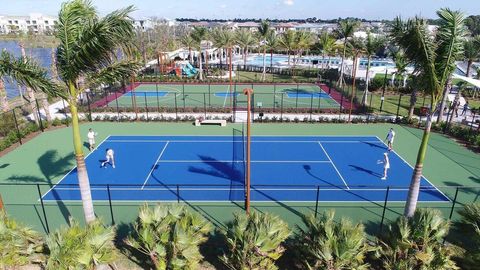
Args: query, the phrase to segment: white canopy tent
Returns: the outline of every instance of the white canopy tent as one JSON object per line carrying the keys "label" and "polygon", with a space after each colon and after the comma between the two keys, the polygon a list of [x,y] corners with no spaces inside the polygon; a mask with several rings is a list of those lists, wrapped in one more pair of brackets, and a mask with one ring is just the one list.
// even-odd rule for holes
{"label": "white canopy tent", "polygon": [[457,78],[469,83],[473,85],[478,88],[480,88],[480,80],[471,78],[470,77],[462,76],[457,74],[453,74],[453,78]]}

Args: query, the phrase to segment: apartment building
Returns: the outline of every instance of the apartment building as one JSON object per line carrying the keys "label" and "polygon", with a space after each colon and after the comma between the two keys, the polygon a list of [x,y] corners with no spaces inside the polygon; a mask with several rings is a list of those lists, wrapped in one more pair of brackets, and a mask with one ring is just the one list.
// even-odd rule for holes
{"label": "apartment building", "polygon": [[57,22],[57,18],[50,16],[40,14],[36,13],[32,13],[27,16],[14,16],[0,15],[0,34],[18,33],[21,32],[25,33],[29,32],[34,33],[42,33],[52,31],[56,22]]}

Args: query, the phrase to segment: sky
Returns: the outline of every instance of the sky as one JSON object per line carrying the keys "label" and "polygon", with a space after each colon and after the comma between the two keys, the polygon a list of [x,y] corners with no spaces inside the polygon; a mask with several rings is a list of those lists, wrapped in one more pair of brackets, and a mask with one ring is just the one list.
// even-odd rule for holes
{"label": "sky", "polygon": [[[115,9],[134,4],[137,10],[133,13],[133,17],[140,18],[153,16],[172,19],[177,18],[202,18],[217,19],[246,18],[279,19],[315,17],[321,19],[332,19],[342,17],[355,17],[369,19],[391,19],[397,16],[408,17],[419,15],[429,18],[436,18],[435,11],[443,7],[459,10],[468,15],[480,15],[480,0],[235,0],[114,0],[91,0],[101,13],[105,14]],[[32,13],[40,13],[50,15],[56,15],[60,8],[61,3],[66,0],[0,0],[0,15],[26,15]]]}

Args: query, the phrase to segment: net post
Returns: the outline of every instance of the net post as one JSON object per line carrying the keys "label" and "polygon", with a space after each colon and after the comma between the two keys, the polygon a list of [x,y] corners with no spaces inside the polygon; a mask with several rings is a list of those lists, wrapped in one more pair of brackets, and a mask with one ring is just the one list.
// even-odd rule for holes
{"label": "net post", "polygon": [[19,128],[18,123],[15,112],[15,107],[14,109],[13,107],[12,112],[14,119],[14,121],[17,133],[18,141],[21,146],[23,143],[21,138],[21,134]]}
{"label": "net post", "polygon": [[387,188],[385,198],[383,209],[382,215],[381,222],[379,230],[380,234],[382,232],[383,228],[384,221],[386,209],[388,201],[389,194],[390,188],[390,186],[387,186]]}
{"label": "net post", "polygon": [[107,190],[109,205],[110,212],[111,218],[111,224],[112,226],[116,224],[115,223],[113,209],[111,195],[110,186],[111,185],[107,184]]}
{"label": "net post", "polygon": [[454,209],[456,204],[459,188],[460,187],[456,187],[455,195],[454,196],[454,201],[453,199],[451,210],[449,215],[449,219],[450,221],[453,215]]}
{"label": "net post", "polygon": [[43,216],[45,221],[45,226],[47,234],[48,233],[50,233],[50,231],[48,221],[46,214],[43,198],[41,193],[40,186],[39,184],[36,184],[39,197],[40,202],[41,204]]}
{"label": "net post", "polygon": [[41,115],[40,111],[39,102],[38,104],[38,99],[35,99],[36,107],[39,119],[39,123],[41,131],[44,132],[44,129]]}
{"label": "net post", "polygon": [[177,203],[180,203],[180,189],[178,183],[176,186],[177,199]]}
{"label": "net post", "polygon": [[341,115],[343,106],[344,94],[342,90],[341,93],[341,100],[339,106],[339,120],[341,119]]}
{"label": "net post", "polygon": [[320,186],[317,186],[316,197],[315,212],[315,218],[317,217],[318,213],[318,206],[319,198]]}

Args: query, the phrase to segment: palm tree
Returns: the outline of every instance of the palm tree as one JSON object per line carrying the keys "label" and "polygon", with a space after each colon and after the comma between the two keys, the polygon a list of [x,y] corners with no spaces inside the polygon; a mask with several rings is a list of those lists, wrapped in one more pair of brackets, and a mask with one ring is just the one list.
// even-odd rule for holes
{"label": "palm tree", "polygon": [[451,247],[442,244],[443,239],[448,234],[450,223],[443,218],[440,211],[435,209],[418,209],[411,218],[400,217],[389,225],[386,231],[380,235],[377,241],[378,248],[375,255],[384,269],[434,269],[443,270],[458,269],[455,263],[452,259],[453,251]]}
{"label": "palm tree", "polygon": [[257,42],[252,32],[247,29],[241,29],[236,32],[236,40],[238,45],[242,48],[243,53],[244,69],[246,66],[247,56],[249,47],[250,47],[256,44]]}
{"label": "palm tree", "polygon": [[466,237],[462,237],[462,245],[466,250],[464,254],[460,260],[461,269],[472,270],[476,269],[480,263],[480,251],[478,248],[480,245],[480,203],[466,204],[459,212],[462,220],[456,223],[457,231]]}
{"label": "palm tree", "polygon": [[[294,48],[295,52],[294,59],[298,54],[298,57],[302,57],[301,56],[305,50],[309,49],[312,43],[312,36],[310,32],[304,31],[295,31],[295,44]],[[294,60],[294,66],[295,64],[295,59]]]}
{"label": "palm tree", "polygon": [[10,110],[10,108],[7,94],[3,78],[0,75],[0,107],[1,111],[5,112]]}
{"label": "palm tree", "polygon": [[409,64],[404,52],[400,49],[394,50],[392,48],[391,52],[393,60],[394,60],[396,72],[395,70],[394,75],[398,75],[403,79],[403,83],[402,87],[405,88],[408,77],[407,74],[407,68]]}
{"label": "palm tree", "polygon": [[278,48],[280,44],[276,34],[274,30],[273,29],[269,31],[269,32],[265,39],[266,43],[265,45],[266,49],[270,51],[270,68],[274,67],[273,66],[273,52],[278,49]]}
{"label": "palm tree", "polygon": [[237,43],[237,41],[234,34],[231,30],[227,29],[223,29],[221,33],[222,33],[222,38],[221,36],[222,43],[225,48],[227,48],[228,53],[229,65],[229,79],[230,107],[232,107],[232,95],[231,95],[233,88],[232,72],[233,68],[232,63],[232,52],[233,48]]}
{"label": "palm tree", "polygon": [[362,104],[366,106],[368,102],[369,80],[370,82],[370,69],[371,57],[376,54],[376,53],[384,44],[383,39],[375,37],[369,32],[368,31],[367,36],[367,37],[365,41],[365,54],[367,57],[366,81],[366,84],[364,94],[362,100]]}
{"label": "palm tree", "polygon": [[[395,19],[391,27],[390,36],[397,45],[404,50],[405,54],[415,67],[417,73],[421,74],[424,78],[426,87],[426,91],[431,97],[430,104],[431,112],[435,111],[439,99],[446,85],[448,80],[456,67],[455,62],[463,56],[463,39],[465,34],[464,27],[464,16],[460,12],[447,9],[442,9],[437,12],[440,24],[435,36],[431,34],[428,29],[428,24],[427,20],[417,17],[404,21],[399,18]],[[414,216],[418,198],[423,166],[430,134],[432,116],[430,112],[427,120],[423,134],[422,141],[418,151],[416,163],[413,173],[409,190],[404,214],[408,217]]]}
{"label": "palm tree", "polygon": [[266,73],[266,55],[267,45],[266,47],[267,42],[267,38],[271,31],[270,26],[268,21],[262,20],[259,27],[257,32],[258,34],[258,38],[260,45],[263,49],[263,66],[262,77],[262,81],[265,81]]}
{"label": "palm tree", "polygon": [[358,68],[359,60],[360,56],[364,54],[365,52],[365,40],[361,38],[353,38],[348,44],[348,49],[349,53],[353,56],[353,62],[352,83],[352,89],[349,112],[349,116],[348,121],[350,122],[353,107],[356,91],[356,76]]}
{"label": "palm tree", "polygon": [[291,52],[293,52],[296,47],[296,35],[294,31],[289,29],[290,30],[288,30],[281,34],[279,41],[279,45],[284,49],[287,51],[288,59],[288,66],[290,66],[290,56]]}
{"label": "palm tree", "polygon": [[359,24],[358,21],[350,20],[341,20],[338,24],[338,26],[336,31],[338,38],[343,39],[343,50],[341,62],[340,73],[339,79],[337,83],[338,86],[343,87],[344,81],[344,62],[346,55],[347,43],[349,38],[352,37],[357,28]]}
{"label": "palm tree", "polygon": [[89,0],[74,0],[63,4],[59,13],[59,20],[56,28],[55,35],[59,42],[56,52],[56,63],[59,76],[64,85],[64,89],[57,87],[53,94],[61,97],[68,103],[71,114],[74,150],[77,166],[77,174],[85,218],[87,224],[95,220],[88,175],[84,159],[83,146],[80,133],[77,102],[79,95],[86,89],[78,86],[80,81],[85,81],[86,85],[97,85],[101,83],[109,84],[126,79],[134,74],[139,67],[137,61],[126,58],[120,60],[115,57],[120,49],[126,56],[131,55],[134,49],[133,44],[135,32],[129,16],[134,7],[129,7],[115,11],[102,18],[98,17],[97,12]]}
{"label": "palm tree", "polygon": [[219,58],[220,63],[220,67],[222,67],[222,60],[224,52],[224,42],[223,38],[224,36],[222,32],[225,31],[224,29],[220,28],[214,28],[210,33],[209,35],[211,38],[213,42],[213,46],[217,48],[217,50],[219,50],[220,57]]}
{"label": "palm tree", "polygon": [[[36,99],[34,90],[30,87],[26,87],[26,95],[28,99],[27,101],[32,112],[33,118],[35,122],[37,125],[39,124],[41,120],[39,115],[37,112]],[[21,41],[19,44],[21,50],[21,54],[23,59],[26,59],[26,54],[24,45]]]}
{"label": "palm tree", "polygon": [[480,58],[480,35],[472,39],[467,39],[469,40],[464,41],[464,55],[467,62],[467,67],[466,76],[470,78],[471,67],[474,61]]}
{"label": "palm tree", "polygon": [[206,28],[204,27],[194,27],[192,32],[191,33],[191,38],[195,41],[195,45],[199,51],[199,57],[198,55],[199,65],[199,79],[203,81],[203,72],[202,53],[202,48],[201,44],[207,37],[208,32]]}
{"label": "palm tree", "polygon": [[[319,42],[322,53],[322,59],[324,63],[325,57],[326,56],[328,56],[328,61],[326,66],[327,70],[330,66],[330,59],[335,50],[335,39],[327,32],[322,32],[318,37],[318,42]],[[323,66],[322,64],[322,68],[326,68]]]}
{"label": "palm tree", "polygon": [[303,226],[297,226],[298,232],[294,240],[293,251],[299,255],[295,256],[306,269],[324,269],[328,270],[345,269],[368,269],[369,265],[365,261],[366,255],[371,249],[367,243],[364,227],[361,223],[353,224],[350,220],[342,218],[339,222],[334,220],[334,211],[325,213],[318,218],[313,215],[303,217]]}
{"label": "palm tree", "polygon": [[180,41],[182,45],[188,48],[189,54],[189,60],[192,64],[193,62],[192,48],[195,47],[195,42],[191,36],[192,35],[186,34],[188,35],[183,36]]}

